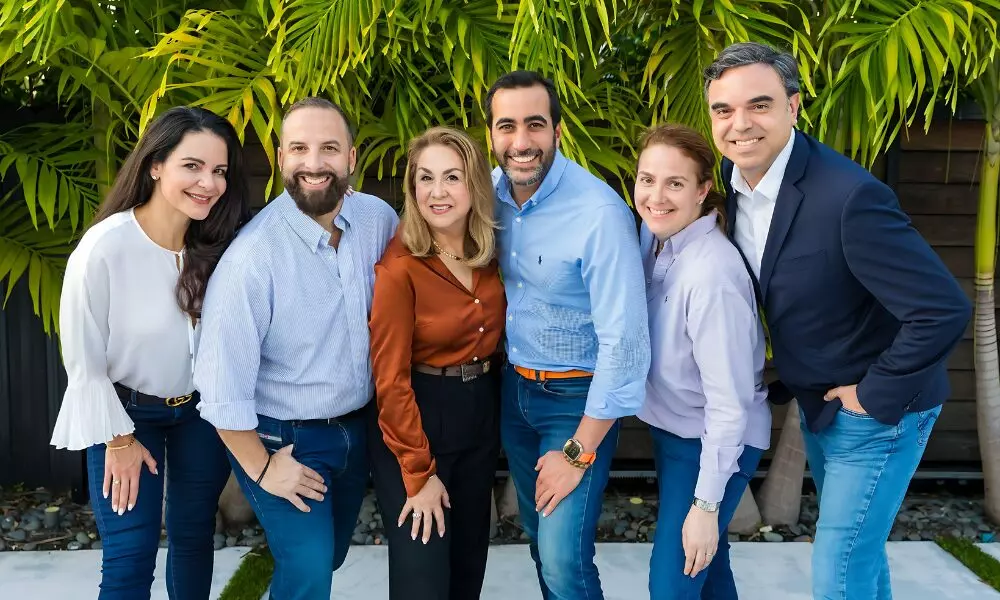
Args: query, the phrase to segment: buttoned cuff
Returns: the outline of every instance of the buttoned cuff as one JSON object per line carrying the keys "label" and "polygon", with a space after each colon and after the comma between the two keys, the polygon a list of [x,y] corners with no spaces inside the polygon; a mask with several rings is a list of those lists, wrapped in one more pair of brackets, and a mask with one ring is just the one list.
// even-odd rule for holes
{"label": "buttoned cuff", "polygon": [[706,502],[721,502],[724,496],[725,490],[731,475],[719,473],[710,473],[702,470],[699,475],[696,486],[694,496]]}

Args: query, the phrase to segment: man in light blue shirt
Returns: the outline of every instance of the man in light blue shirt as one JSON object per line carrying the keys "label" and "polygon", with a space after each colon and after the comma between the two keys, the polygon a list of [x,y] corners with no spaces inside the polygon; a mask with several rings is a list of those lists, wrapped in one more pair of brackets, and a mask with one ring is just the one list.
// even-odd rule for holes
{"label": "man in light blue shirt", "polygon": [[518,71],[501,77],[487,93],[486,110],[494,152],[500,167],[493,173],[500,226],[498,255],[504,278],[508,305],[506,325],[508,364],[504,370],[501,434],[544,599],[551,600],[591,600],[603,598],[594,558],[597,523],[617,441],[620,417],[636,414],[642,404],[650,356],[644,281],[634,217],[622,199],[606,184],[557,151],[561,130],[559,101],[552,83],[534,72]]}
{"label": "man in light blue shirt", "polygon": [[326,100],[310,97],[291,106],[285,116],[278,156],[286,191],[245,226],[223,256],[212,277],[206,293],[194,379],[202,398],[199,409],[203,418],[215,426],[228,449],[236,478],[265,530],[276,563],[270,597],[283,600],[329,598],[333,571],[345,558],[368,479],[364,412],[373,393],[367,320],[373,292],[374,267],[399,222],[393,209],[377,197],[349,191],[348,178],[357,161],[350,126],[340,108]]}

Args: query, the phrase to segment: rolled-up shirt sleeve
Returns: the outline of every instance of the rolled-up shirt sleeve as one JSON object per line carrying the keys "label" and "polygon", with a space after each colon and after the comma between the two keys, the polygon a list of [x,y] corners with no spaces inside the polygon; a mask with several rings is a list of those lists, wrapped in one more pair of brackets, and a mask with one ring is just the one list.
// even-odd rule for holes
{"label": "rolled-up shirt sleeve", "polygon": [[67,373],[68,383],[52,435],[51,444],[60,449],[81,450],[134,431],[134,425],[124,408],[108,375],[107,351],[109,334],[110,281],[107,264],[85,248],[81,248],[68,259],[60,300],[60,338],[63,362]]}
{"label": "rolled-up shirt sleeve", "polygon": [[594,227],[585,246],[581,266],[583,280],[590,298],[592,318],[599,346],[595,369],[584,414],[597,419],[611,419],[637,414],[645,396],[645,380],[650,366],[650,343],[648,327],[644,277],[634,219],[626,204],[606,205],[593,216]]}
{"label": "rolled-up shirt sleeve", "polygon": [[222,259],[210,280],[203,305],[200,337],[194,370],[194,383],[201,396],[198,408],[202,417],[218,429],[243,431],[255,429],[258,425],[255,394],[261,357],[261,347],[270,324],[272,286],[261,270],[253,269],[252,263],[238,264]]}
{"label": "rolled-up shirt sleeve", "polygon": [[705,398],[705,417],[699,473],[695,491],[695,497],[708,502],[722,501],[728,480],[738,469],[738,462],[744,448],[743,441],[748,421],[748,410],[755,398],[754,342],[757,331],[757,317],[753,308],[734,286],[727,283],[697,282],[687,294],[687,329],[692,342],[694,359],[699,371]]}

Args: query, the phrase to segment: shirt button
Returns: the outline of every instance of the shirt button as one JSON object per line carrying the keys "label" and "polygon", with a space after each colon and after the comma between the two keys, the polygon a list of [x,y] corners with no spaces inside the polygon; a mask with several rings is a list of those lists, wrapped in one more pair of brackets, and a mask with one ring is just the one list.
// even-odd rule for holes
{"label": "shirt button", "polygon": [[476,304],[480,304],[480,300],[478,298],[474,300],[475,305]]}
{"label": "shirt button", "polygon": [[515,221],[519,223],[523,220],[522,219],[521,217],[516,217]]}
{"label": "shirt button", "polygon": [[477,356],[474,356],[472,360],[474,361],[478,361],[479,360]]}
{"label": "shirt button", "polygon": [[515,354],[516,353],[518,352],[518,349],[515,347],[513,347],[512,350]]}
{"label": "shirt button", "polygon": [[479,332],[483,332],[485,331],[483,327],[480,327],[479,330]]}
{"label": "shirt button", "polygon": [[517,252],[516,251],[512,251],[511,255],[513,256],[511,257],[515,257],[517,256]]}
{"label": "shirt button", "polygon": [[513,316],[511,315],[509,316],[508,317],[508,321],[512,321],[513,320]]}
{"label": "shirt button", "polygon": [[517,285],[518,288],[522,288],[523,287],[523,283],[522,282],[518,282]]}

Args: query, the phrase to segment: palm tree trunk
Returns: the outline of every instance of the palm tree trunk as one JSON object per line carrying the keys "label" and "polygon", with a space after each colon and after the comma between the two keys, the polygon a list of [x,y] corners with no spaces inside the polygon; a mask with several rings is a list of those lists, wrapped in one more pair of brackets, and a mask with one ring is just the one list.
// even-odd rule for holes
{"label": "palm tree trunk", "polygon": [[801,507],[802,487],[806,460],[797,401],[793,400],[788,406],[781,433],[776,450],[764,482],[758,494],[758,505],[764,522],[770,525],[792,525],[798,522]]}
{"label": "palm tree trunk", "polygon": [[980,180],[976,238],[975,242],[976,264],[974,330],[975,342],[975,364],[977,404],[977,424],[985,485],[985,507],[987,516],[995,523],[1000,523],[1000,361],[998,355],[994,290],[994,275],[996,266],[998,185],[1000,181],[1000,98],[991,107],[987,107],[986,150]]}

